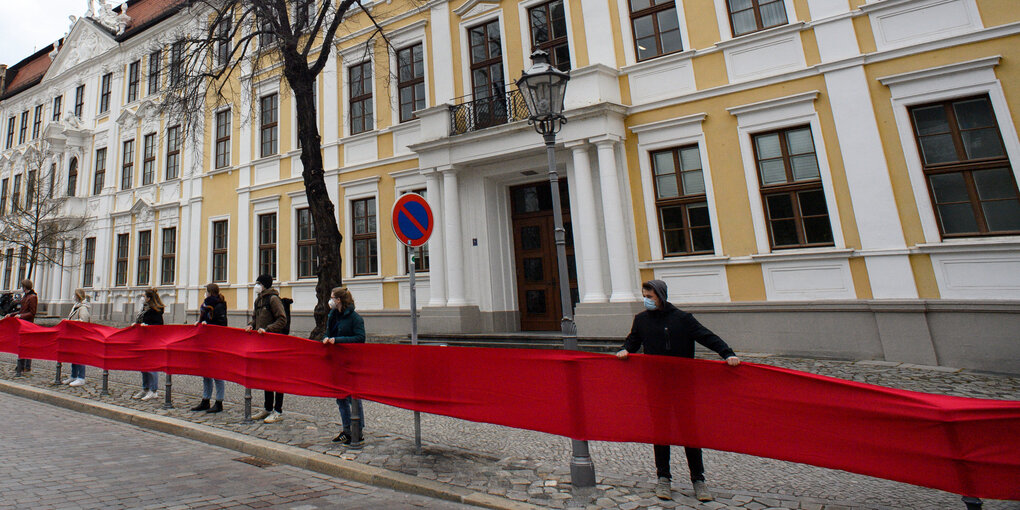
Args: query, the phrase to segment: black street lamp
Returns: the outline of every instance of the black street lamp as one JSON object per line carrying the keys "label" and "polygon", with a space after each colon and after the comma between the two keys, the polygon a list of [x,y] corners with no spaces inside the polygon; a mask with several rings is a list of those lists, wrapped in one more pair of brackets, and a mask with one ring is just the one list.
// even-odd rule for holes
{"label": "black street lamp", "polygon": [[[567,121],[563,114],[566,86],[570,78],[569,73],[561,71],[550,65],[548,52],[537,50],[531,56],[533,66],[522,73],[522,77],[516,83],[523,96],[530,113],[529,120],[539,134],[543,135],[547,151],[549,175],[552,199],[560,297],[562,311],[561,328],[564,338],[564,350],[574,350],[578,348],[566,256],[566,235],[563,223],[562,205],[560,200],[559,179],[555,163],[555,135]],[[594,467],[590,455],[587,441],[572,439],[571,482],[574,487],[595,487]]]}

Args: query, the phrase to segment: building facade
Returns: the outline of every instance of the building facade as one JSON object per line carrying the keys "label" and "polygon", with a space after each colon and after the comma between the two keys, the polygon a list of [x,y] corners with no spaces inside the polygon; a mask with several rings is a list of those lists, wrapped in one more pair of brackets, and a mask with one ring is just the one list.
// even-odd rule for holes
{"label": "building facade", "polygon": [[[366,2],[388,34],[380,40],[363,12],[355,15],[315,88],[327,181],[342,232],[343,278],[373,333],[407,332],[409,260],[387,223],[400,193],[421,192],[433,206],[438,224],[426,249],[419,250],[418,297],[423,331],[439,334],[558,330],[560,309],[545,149],[513,84],[536,47],[550,52],[554,64],[572,74],[555,159],[564,177],[569,263],[580,337],[622,338],[640,304],[640,281],[658,277],[669,284],[671,300],[696,314],[741,350],[897,361],[1020,372],[1020,212],[1017,132],[1020,12],[998,0],[470,0],[406,2]],[[23,173],[18,160],[37,138],[21,135],[37,106],[42,104],[43,132],[64,187],[77,164],[76,203],[96,218],[88,239],[67,252],[82,262],[40,271],[42,302],[65,306],[74,287],[89,286],[110,317],[131,316],[142,288],[156,285],[180,321],[197,308],[206,282],[219,283],[239,324],[253,298],[249,285],[261,272],[274,274],[283,294],[295,300],[295,330],[309,330],[314,296],[316,246],[304,195],[293,98],[280,76],[243,74],[235,101],[210,110],[195,137],[186,139],[154,108],[161,90],[158,59],[173,57],[157,43],[187,18],[164,2],[137,0],[118,18],[109,13],[79,19],[55,52],[42,52],[9,69],[0,109],[3,179]]]}

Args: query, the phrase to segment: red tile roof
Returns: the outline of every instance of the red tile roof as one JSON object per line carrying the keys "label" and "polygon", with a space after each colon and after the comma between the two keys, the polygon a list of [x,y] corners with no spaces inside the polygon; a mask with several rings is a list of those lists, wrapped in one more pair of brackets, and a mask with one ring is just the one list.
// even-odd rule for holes
{"label": "red tile roof", "polygon": [[52,50],[54,46],[50,45],[8,69],[7,74],[7,84],[2,98],[9,97],[19,92],[35,85],[40,81],[52,62],[49,54]]}

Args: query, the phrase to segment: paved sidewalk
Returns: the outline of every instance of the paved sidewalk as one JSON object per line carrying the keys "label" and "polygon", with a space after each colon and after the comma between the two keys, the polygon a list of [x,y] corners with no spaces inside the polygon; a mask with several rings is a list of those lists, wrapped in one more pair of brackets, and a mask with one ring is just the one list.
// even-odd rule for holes
{"label": "paved sidewalk", "polygon": [[[332,400],[287,395],[283,421],[275,424],[242,423],[241,387],[228,383],[226,411],[215,416],[186,410],[196,402],[202,379],[189,376],[174,377],[175,409],[161,410],[163,391],[158,401],[138,402],[127,397],[139,387],[137,372],[113,372],[110,397],[99,397],[100,370],[89,368],[89,383],[81,388],[52,387],[54,362],[36,361],[34,374],[15,382],[220,428],[430,480],[546,507],[561,508],[745,508],[755,510],[771,508],[836,509],[919,509],[964,508],[958,495],[840,471],[725,452],[706,451],[707,477],[718,501],[700,505],[693,497],[681,449],[673,448],[675,502],[663,502],[653,497],[654,468],[649,445],[596,442],[590,444],[600,484],[591,494],[572,494],[568,476],[569,440],[556,436],[423,414],[424,455],[414,453],[412,413],[367,401],[366,448],[354,452],[329,441],[338,431],[336,407]],[[1020,400],[1020,377],[880,362],[844,362],[743,354],[745,360],[904,389],[982,398]],[[0,379],[13,379],[13,356],[0,353]],[[985,501],[985,509],[1019,509],[1020,502]],[[252,407],[258,410],[262,396],[256,392]]]}
{"label": "paved sidewalk", "polygon": [[233,451],[5,394],[0,393],[0,445],[0,509],[144,509],[192,508],[206,510],[225,508],[282,508],[311,510],[319,508],[350,508],[388,510],[411,510],[421,508],[468,509],[466,505],[374,487],[289,466],[262,462]]}

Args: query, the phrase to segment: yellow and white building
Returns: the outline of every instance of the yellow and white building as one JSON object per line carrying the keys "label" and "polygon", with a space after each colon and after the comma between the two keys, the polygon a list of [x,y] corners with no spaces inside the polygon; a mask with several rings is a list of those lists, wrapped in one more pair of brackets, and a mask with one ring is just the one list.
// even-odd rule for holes
{"label": "yellow and white building", "polygon": [[[411,2],[366,2],[384,25],[390,45],[373,35],[365,14],[357,14],[315,87],[327,180],[342,234],[343,275],[372,333],[400,333],[408,328],[408,260],[388,225],[392,204],[402,192],[425,192],[438,220],[418,282],[422,329],[435,334],[557,330],[559,307],[544,148],[512,84],[535,47],[549,50],[559,67],[572,71],[566,99],[568,122],[558,136],[557,162],[565,178],[578,333],[587,338],[622,338],[639,306],[640,281],[658,277],[669,284],[670,300],[690,310],[739,350],[884,360],[1020,372],[1020,200],[1018,194],[1020,84],[1020,13],[1011,0],[443,0]],[[284,295],[295,299],[295,330],[309,330],[314,290],[314,233],[307,225],[292,95],[278,77],[241,77],[245,93],[208,116],[199,141],[174,139],[172,126],[152,112],[147,96],[152,45],[183,16],[170,12],[143,24],[130,20],[121,36],[92,19],[78,20],[39,83],[11,92],[33,57],[6,71],[8,87],[0,103],[2,143],[38,103],[46,113],[59,93],[70,110],[77,85],[86,85],[80,126],[47,121],[45,135],[68,140],[55,159],[64,171],[78,157],[80,201],[95,214],[93,280],[85,281],[82,266],[43,274],[42,302],[66,303],[72,289],[87,283],[112,313],[128,314],[136,305],[140,266],[174,306],[179,320],[197,308],[203,285],[213,280],[223,287],[238,321],[251,302],[250,283],[262,272],[274,272]],[[3,144],[0,176],[18,173],[17,154],[29,144]],[[135,0],[126,13],[144,19],[147,0]],[[109,113],[99,112],[106,76],[110,77]],[[106,181],[95,185],[98,161],[105,161]],[[146,160],[156,167],[152,184],[142,176]],[[167,229],[175,229],[176,243],[164,250]],[[172,281],[163,278],[166,260],[174,260]],[[133,162],[127,167],[125,144],[133,140]]]}

